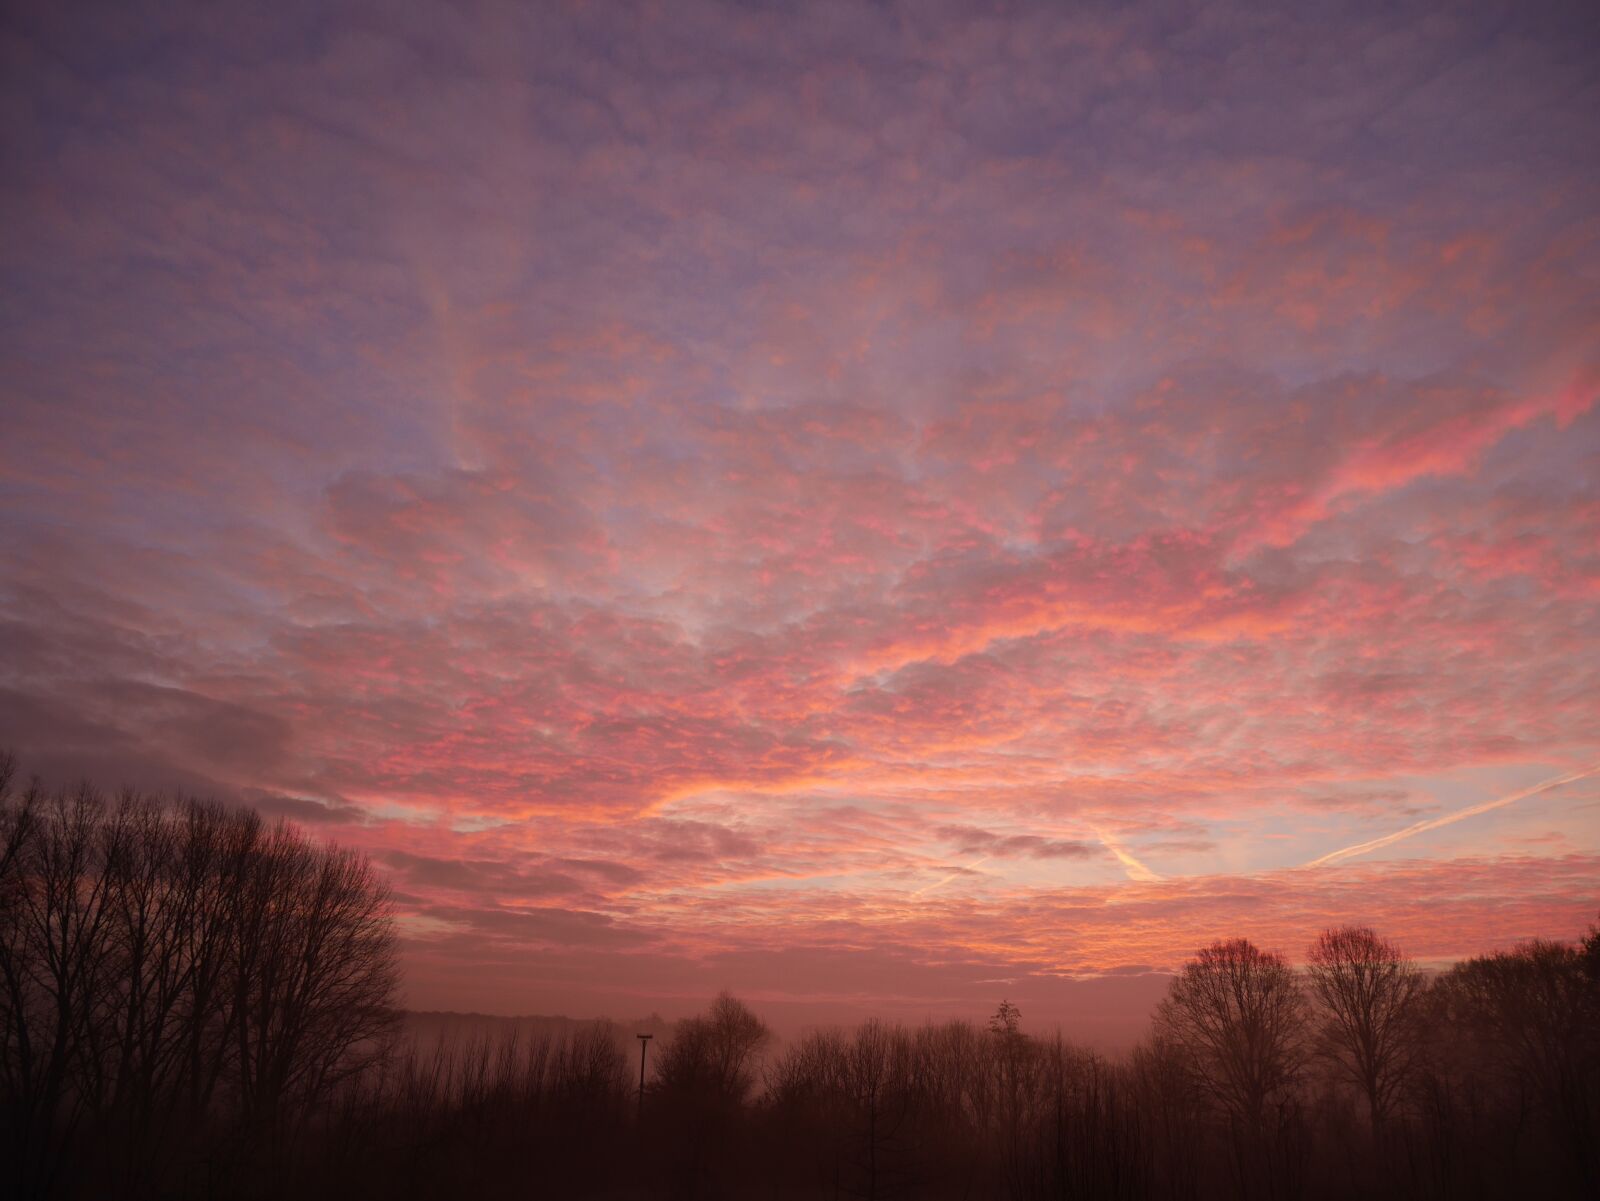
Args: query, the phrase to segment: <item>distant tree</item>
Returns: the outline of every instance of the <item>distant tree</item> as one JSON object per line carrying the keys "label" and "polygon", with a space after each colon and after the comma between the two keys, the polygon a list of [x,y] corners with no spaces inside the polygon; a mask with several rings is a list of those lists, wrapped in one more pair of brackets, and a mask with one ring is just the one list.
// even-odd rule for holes
{"label": "distant tree", "polygon": [[843,1064],[841,1102],[852,1131],[850,1162],[854,1168],[855,1193],[872,1201],[902,1195],[916,1185],[919,1156],[915,1125],[921,1090],[912,1042],[904,1028],[872,1019],[857,1028],[854,1039],[846,1048]]}
{"label": "distant tree", "polygon": [[1094,1053],[1070,1045],[1057,1033],[1052,1039],[1035,1041],[1035,1055],[1041,1065],[1039,1085],[1005,1151],[1008,1194],[1017,1201],[1057,1201],[1061,1198],[1133,1198],[1153,1195],[1152,1145],[1136,1114],[1133,1076]]}
{"label": "distant tree", "polygon": [[1460,1042],[1467,1042],[1470,1056],[1456,1071],[1485,1076],[1511,1110],[1540,1112],[1569,1156],[1569,1165],[1585,1190],[1600,1189],[1600,993],[1588,971],[1590,947],[1535,939],[1510,950],[1462,961],[1437,980],[1432,991],[1432,1016]]}
{"label": "distant tree", "polygon": [[1306,1049],[1305,1006],[1297,976],[1279,955],[1261,951],[1245,939],[1213,942],[1185,965],[1156,1012],[1157,1035],[1183,1049],[1207,1092],[1229,1113],[1254,1132],[1262,1130],[1267,1104],[1286,1095],[1303,1065]]}
{"label": "distant tree", "polygon": [[649,1133],[661,1140],[675,1194],[693,1196],[717,1191],[716,1176],[727,1169],[733,1129],[743,1120],[743,1107],[755,1085],[761,1054],[773,1039],[769,1028],[743,1003],[724,991],[713,1003],[708,1013],[680,1021],[656,1059],[655,1077],[650,1090],[653,1114]]}
{"label": "distant tree", "polygon": [[716,998],[707,1014],[680,1021],[656,1060],[655,1087],[659,1092],[706,1098],[738,1105],[746,1099],[756,1083],[759,1054],[773,1041],[770,1029],[743,1003],[725,991]]}
{"label": "distant tree", "polygon": [[993,1040],[991,1061],[994,1075],[995,1116],[1008,1139],[1014,1140],[1022,1136],[1042,1065],[1037,1048],[1020,1030],[1021,1013],[1019,1008],[1007,1000],[1003,1000],[989,1020],[988,1028]]}
{"label": "distant tree", "polygon": [[1003,999],[996,1011],[989,1019],[988,1028],[995,1035],[1008,1038],[1016,1037],[1020,1031],[1021,1010],[1007,999]]}
{"label": "distant tree", "polygon": [[993,1053],[993,1040],[969,1022],[952,1021],[936,1026],[925,1027],[918,1032],[918,1048],[924,1085],[937,1109],[957,1119],[985,1126],[993,1109],[994,1082],[988,1065]]}
{"label": "distant tree", "polygon": [[1311,988],[1322,1012],[1321,1050],[1364,1095],[1373,1129],[1381,1130],[1406,1079],[1422,1050],[1415,1019],[1426,979],[1396,946],[1365,927],[1350,926],[1324,932],[1309,950],[1307,972]]}
{"label": "distant tree", "polygon": [[773,1127],[772,1145],[791,1176],[806,1181],[825,1195],[838,1196],[843,1188],[850,1134],[845,1123],[842,1102],[848,1045],[843,1031],[826,1029],[809,1031],[766,1066],[766,1105]]}
{"label": "distant tree", "polygon": [[1130,1084],[1136,1095],[1136,1119],[1148,1143],[1144,1166],[1154,1180],[1154,1195],[1177,1199],[1204,1196],[1201,1183],[1206,1177],[1206,1158],[1210,1142],[1205,1120],[1211,1100],[1196,1078],[1188,1052],[1158,1033],[1134,1048],[1128,1064]]}

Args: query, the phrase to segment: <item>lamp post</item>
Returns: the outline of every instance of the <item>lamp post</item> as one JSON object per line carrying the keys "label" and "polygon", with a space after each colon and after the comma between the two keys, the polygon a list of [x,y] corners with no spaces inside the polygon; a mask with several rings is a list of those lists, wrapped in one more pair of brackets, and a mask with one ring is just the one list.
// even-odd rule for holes
{"label": "lamp post", "polygon": [[649,1033],[641,1033],[636,1035],[640,1041],[641,1051],[641,1060],[638,1099],[638,1119],[642,1125],[642,1107],[645,1082],[646,1056],[649,1040],[654,1036]]}

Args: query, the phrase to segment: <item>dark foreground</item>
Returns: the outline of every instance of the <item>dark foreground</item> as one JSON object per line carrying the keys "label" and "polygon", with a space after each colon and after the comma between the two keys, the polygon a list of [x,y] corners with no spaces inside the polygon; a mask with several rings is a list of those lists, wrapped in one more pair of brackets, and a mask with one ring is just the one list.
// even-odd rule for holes
{"label": "dark foreground", "polygon": [[1183,968],[1141,1048],[1117,1061],[1026,1030],[1016,1009],[1004,1003],[988,1023],[817,1032],[779,1050],[757,1015],[729,996],[654,1042],[651,1079],[640,1097],[636,1046],[628,1031],[597,1022],[539,1035],[420,1044],[401,1035],[393,929],[382,884],[362,857],[326,848],[242,809],[14,789],[0,760],[0,1195],[27,1199],[678,1198],[1146,1199],[1590,1198],[1600,1195],[1600,932],[1575,943],[1530,943],[1426,978],[1392,945],[1360,926],[1325,932],[1299,970],[1242,940],[1214,942]]}

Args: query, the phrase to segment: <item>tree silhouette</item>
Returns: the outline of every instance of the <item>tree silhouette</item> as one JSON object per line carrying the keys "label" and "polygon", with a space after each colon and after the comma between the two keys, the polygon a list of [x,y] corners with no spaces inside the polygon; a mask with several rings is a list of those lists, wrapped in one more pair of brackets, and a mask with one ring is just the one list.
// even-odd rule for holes
{"label": "tree silhouette", "polygon": [[288,825],[266,830],[256,813],[196,803],[167,804],[127,791],[111,802],[86,785],[71,792],[13,791],[14,767],[0,760],[0,1121],[7,1142],[4,1163],[16,1196],[46,1195],[73,1187],[137,1194],[226,1146],[271,1174],[281,1168],[297,1130],[341,1088],[388,1056],[395,1025],[396,969],[386,890],[359,855],[312,843]]}
{"label": "tree silhouette", "polygon": [[1426,984],[1423,975],[1393,944],[1378,937],[1369,927],[1349,926],[1324,932],[1308,952],[1307,976],[1324,1018],[1321,1034],[1322,1051],[1365,1096],[1372,1129],[1381,1130],[1421,1050],[1416,1026],[1418,1003]]}
{"label": "tree silhouette", "polygon": [[1231,1114],[1255,1132],[1262,1129],[1267,1103],[1285,1095],[1296,1080],[1305,1057],[1305,1006],[1296,976],[1280,956],[1261,951],[1246,939],[1214,942],[1186,964],[1156,1012],[1157,1032],[1186,1051],[1205,1089]]}
{"label": "tree silhouette", "polygon": [[715,999],[708,1014],[681,1021],[655,1061],[655,1087],[658,1092],[685,1097],[710,1098],[730,1104],[743,1103],[756,1083],[756,1057],[773,1040],[769,1028],[742,1002],[725,991]]}
{"label": "tree silhouette", "polygon": [[[1547,1123],[1577,1182],[1592,1195],[1600,1190],[1600,991],[1588,971],[1587,947],[1534,939],[1511,950],[1461,961],[1437,981],[1433,993],[1433,1019],[1452,1031],[1458,1043],[1450,1063],[1455,1074],[1483,1072],[1489,1085],[1510,1108],[1535,1110]],[[1471,1057],[1464,1065],[1459,1054],[1465,1048]]]}
{"label": "tree silhouette", "polygon": [[992,1034],[1003,1037],[1015,1037],[1020,1031],[1021,1010],[1006,999],[1003,999],[996,1011],[989,1019],[988,1028]]}
{"label": "tree silhouette", "polygon": [[663,1143],[676,1193],[692,1197],[708,1190],[716,1170],[714,1151],[727,1141],[757,1080],[758,1056],[772,1041],[771,1032],[747,1006],[726,992],[717,997],[708,1013],[681,1021],[657,1057],[651,1090],[652,1132]]}

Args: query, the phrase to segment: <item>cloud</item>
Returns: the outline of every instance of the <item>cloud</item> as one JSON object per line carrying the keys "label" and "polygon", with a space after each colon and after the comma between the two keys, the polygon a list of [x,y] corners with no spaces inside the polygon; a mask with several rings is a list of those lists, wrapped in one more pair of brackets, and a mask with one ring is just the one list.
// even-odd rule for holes
{"label": "cloud", "polygon": [[286,819],[292,822],[315,826],[330,823],[364,823],[367,817],[366,811],[359,806],[268,794],[246,794],[244,798],[250,806],[266,816]]}
{"label": "cloud", "polygon": [[[1171,967],[1209,934],[1246,933],[1288,948],[1344,905],[1429,955],[1576,931],[1579,868],[1600,850],[1593,827],[1542,807],[1502,805],[1503,841],[1461,824],[1448,864],[1281,873],[1458,813],[1461,800],[1595,757],[1600,362],[1593,302],[1593,80],[1577,7],[1503,15],[1155,9],[907,12],[856,4],[769,9],[437,6],[419,1],[372,22],[280,6],[221,26],[138,4],[90,19],[61,5],[22,5],[7,38],[0,365],[8,386],[0,474],[0,737],[39,773],[246,800],[372,853],[397,882],[415,987],[445,1007],[495,1009],[502,986],[525,998],[690,995],[715,970],[832,1006],[895,994],[891,965],[920,988],[978,1006],[962,981]],[[1454,870],[1476,890],[1430,910]]]}
{"label": "cloud", "polygon": [[945,826],[934,832],[940,836],[958,844],[964,852],[984,851],[987,857],[1011,857],[1020,856],[1041,859],[1082,859],[1096,856],[1100,853],[1092,844],[1072,840],[1052,839],[1030,834],[1002,835],[973,827]]}

